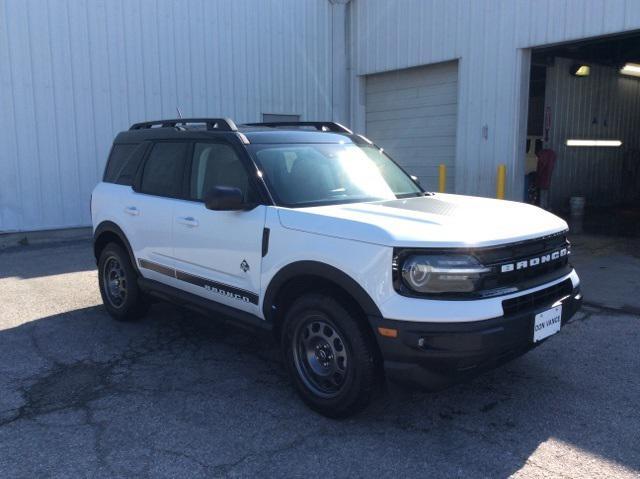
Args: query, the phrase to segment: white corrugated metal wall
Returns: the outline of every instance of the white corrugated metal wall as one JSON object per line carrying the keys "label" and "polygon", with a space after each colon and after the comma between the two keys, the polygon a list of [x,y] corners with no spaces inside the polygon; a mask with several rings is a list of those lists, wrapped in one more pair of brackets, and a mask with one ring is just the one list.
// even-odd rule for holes
{"label": "white corrugated metal wall", "polygon": [[89,225],[89,194],[101,175],[114,134],[139,120],[175,117],[177,105],[185,116],[230,116],[239,122],[260,120],[262,113],[300,114],[302,119],[332,118],[331,4],[325,0],[183,0],[0,0],[0,191],[0,232]]}
{"label": "white corrugated metal wall", "polygon": [[[530,48],[538,46],[640,29],[640,0],[353,0],[351,30],[353,39],[352,60],[353,64],[351,114],[353,127],[364,131],[365,122],[364,101],[364,76],[368,74],[459,59],[459,89],[455,184],[457,191],[488,196],[495,196],[495,171],[498,163],[508,164],[508,196],[518,200],[522,198],[526,118]],[[485,125],[488,133],[487,137],[482,136]]]}
{"label": "white corrugated metal wall", "polygon": [[[640,0],[352,0],[346,9],[343,0],[183,0],[0,0],[0,232],[87,225],[89,221],[88,200],[91,189],[99,178],[113,134],[136,120],[174,116],[177,104],[185,115],[229,115],[240,121],[259,120],[262,113],[300,114],[303,119],[342,118],[348,113],[355,130],[365,131],[364,75],[459,59],[459,84],[455,181],[457,191],[492,196],[495,190],[495,166],[500,163],[508,164],[508,195],[519,200],[522,183],[528,76],[530,47],[640,29]],[[336,55],[332,49],[342,49],[340,19],[348,21],[349,53]],[[341,70],[344,63],[349,71],[349,95],[342,90]],[[349,112],[335,110],[348,100]]]}

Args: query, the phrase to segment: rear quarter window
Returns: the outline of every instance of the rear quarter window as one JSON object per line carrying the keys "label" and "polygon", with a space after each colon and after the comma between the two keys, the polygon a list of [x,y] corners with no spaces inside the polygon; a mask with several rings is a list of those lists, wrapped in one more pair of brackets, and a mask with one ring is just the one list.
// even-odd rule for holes
{"label": "rear quarter window", "polygon": [[115,183],[127,185],[132,185],[133,179],[137,166],[137,162],[131,161],[134,151],[138,148],[139,144],[115,144],[112,149],[106,166],[103,181],[111,183]]}

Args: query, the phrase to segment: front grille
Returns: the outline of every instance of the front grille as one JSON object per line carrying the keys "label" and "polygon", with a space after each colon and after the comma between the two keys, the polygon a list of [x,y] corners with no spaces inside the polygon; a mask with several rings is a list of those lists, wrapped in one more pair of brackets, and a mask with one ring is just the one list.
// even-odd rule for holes
{"label": "front grille", "polygon": [[558,300],[571,294],[573,290],[572,280],[569,279],[547,288],[542,289],[538,291],[502,301],[502,304],[505,316],[525,311],[531,311],[540,308],[553,305]]}
{"label": "front grille", "polygon": [[526,240],[518,243],[514,243],[495,247],[479,248],[473,251],[474,254],[482,264],[486,265],[500,263],[538,255],[548,251],[560,248],[568,244],[565,232],[555,234],[531,240]]}
{"label": "front grille", "polygon": [[520,287],[529,288],[541,283],[537,282],[537,278],[544,282],[552,280],[566,273],[568,265],[568,254],[555,260],[529,267],[508,272],[501,272],[501,266],[505,264],[515,264],[519,261],[541,256],[563,248],[569,249],[569,243],[563,233],[546,237],[525,241],[520,243],[485,249],[478,249],[474,253],[481,263],[492,268],[492,271],[483,278],[480,288],[486,291],[507,287]]}
{"label": "front grille", "polygon": [[527,289],[560,277],[568,272],[568,258],[565,257],[558,260],[532,268],[525,269],[508,273],[499,273],[499,267],[492,268],[492,273],[487,274],[482,281],[482,289],[486,291],[507,287],[517,287],[520,289]]}

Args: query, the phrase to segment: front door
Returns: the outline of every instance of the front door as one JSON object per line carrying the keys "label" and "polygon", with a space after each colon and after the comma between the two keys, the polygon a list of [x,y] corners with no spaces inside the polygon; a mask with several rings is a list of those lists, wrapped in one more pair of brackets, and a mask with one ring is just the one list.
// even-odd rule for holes
{"label": "front door", "polygon": [[206,209],[202,200],[206,192],[214,186],[226,186],[237,187],[243,192],[246,201],[252,201],[256,197],[249,178],[249,173],[238,152],[229,142],[197,142],[193,148],[193,154],[188,166],[188,200],[179,201],[173,209],[173,230],[176,277],[183,285],[183,289],[207,298],[258,315],[262,242],[266,210],[263,204],[246,211],[214,211]]}

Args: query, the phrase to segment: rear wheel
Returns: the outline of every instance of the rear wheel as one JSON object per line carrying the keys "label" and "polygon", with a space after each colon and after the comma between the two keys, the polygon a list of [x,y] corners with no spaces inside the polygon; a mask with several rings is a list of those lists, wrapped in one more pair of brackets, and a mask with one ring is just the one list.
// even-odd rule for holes
{"label": "rear wheel", "polygon": [[121,246],[115,243],[108,243],[101,252],[98,264],[98,271],[100,292],[105,306],[110,315],[115,319],[123,321],[131,321],[141,317],[148,311],[149,303],[137,284],[137,274],[132,265],[128,254]]}
{"label": "rear wheel", "polygon": [[299,394],[308,406],[324,415],[336,418],[345,417],[356,413],[365,408],[371,399],[378,379],[374,359],[374,350],[371,340],[357,318],[331,296],[320,294],[308,294],[295,301],[287,313],[283,324],[282,343],[286,363]]}

